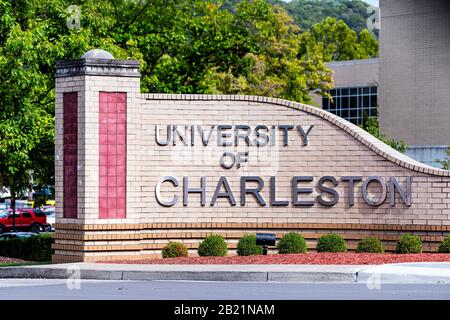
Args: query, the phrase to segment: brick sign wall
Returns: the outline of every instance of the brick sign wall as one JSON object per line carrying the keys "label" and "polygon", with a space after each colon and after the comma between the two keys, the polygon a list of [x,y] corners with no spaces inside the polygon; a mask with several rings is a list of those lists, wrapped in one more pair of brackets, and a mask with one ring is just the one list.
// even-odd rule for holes
{"label": "brick sign wall", "polygon": [[[57,75],[57,131],[64,132],[64,106],[63,92],[77,91],[79,99],[79,125],[78,156],[78,215],[69,219],[63,213],[64,204],[63,159],[57,156],[57,226],[54,261],[87,261],[125,259],[139,259],[159,257],[161,248],[169,241],[183,241],[194,254],[200,240],[208,234],[219,233],[226,237],[232,254],[238,239],[246,233],[273,232],[279,237],[291,230],[304,234],[310,249],[314,249],[316,239],[323,234],[333,232],[341,234],[348,240],[350,249],[354,249],[359,240],[370,235],[378,236],[391,251],[400,234],[408,232],[420,235],[427,251],[433,251],[443,236],[450,233],[450,172],[425,166],[395,151],[352,124],[317,108],[277,99],[247,96],[139,94],[137,65],[114,60],[108,62],[79,60],[69,63],[82,66],[87,64],[102,65],[102,76],[94,75],[81,67],[75,74],[68,72],[68,62],[60,63]],[[112,115],[103,114],[102,104],[109,102],[106,91],[114,102]],[[63,142],[57,140],[57,154],[65,155]],[[126,123],[119,122],[122,112],[115,113],[120,109],[126,110]],[[119,143],[121,130],[126,127],[126,140]],[[116,204],[122,200],[126,201],[126,211]],[[126,171],[126,186],[118,184]],[[126,160],[126,168],[116,163]],[[126,154],[121,152],[126,144]]]}

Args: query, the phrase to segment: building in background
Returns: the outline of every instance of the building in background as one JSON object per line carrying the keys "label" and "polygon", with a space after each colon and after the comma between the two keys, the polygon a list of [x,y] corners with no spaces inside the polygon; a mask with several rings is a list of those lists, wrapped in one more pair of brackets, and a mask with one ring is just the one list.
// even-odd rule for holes
{"label": "building in background", "polygon": [[443,158],[447,147],[450,142],[450,0],[381,0],[380,5],[381,19],[380,42],[380,73],[379,99],[380,113],[379,118],[381,130],[392,138],[405,140],[409,147],[406,154],[422,162],[431,163],[437,158]]}
{"label": "building in background", "polygon": [[333,75],[335,83],[335,88],[329,92],[333,99],[323,98],[316,99],[316,103],[326,110],[343,118],[355,124],[360,125],[366,117],[378,116],[377,100],[378,82],[378,59],[368,59],[364,60],[359,60],[332,62],[327,65],[333,70]]}
{"label": "building in background", "polygon": [[419,161],[436,166],[435,159],[444,159],[450,142],[450,0],[380,0],[381,21],[380,40],[380,59],[375,59],[332,62],[328,65],[334,71],[335,89],[330,91],[334,101],[319,97],[314,98],[317,105],[358,125],[368,116],[378,116],[381,131],[392,139],[403,140],[408,144],[407,155]]}

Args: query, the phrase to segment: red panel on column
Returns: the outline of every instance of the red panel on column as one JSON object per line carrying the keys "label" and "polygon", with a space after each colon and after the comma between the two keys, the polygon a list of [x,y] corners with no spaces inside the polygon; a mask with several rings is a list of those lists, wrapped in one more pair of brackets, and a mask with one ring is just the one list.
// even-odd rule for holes
{"label": "red panel on column", "polygon": [[100,218],[126,218],[126,93],[110,92],[100,92],[99,99],[99,214]]}
{"label": "red panel on column", "polygon": [[77,92],[63,93],[63,159],[64,163],[63,170],[63,177],[64,181],[63,192],[63,218],[77,218],[77,140],[78,132],[77,123],[78,125],[77,116]]}

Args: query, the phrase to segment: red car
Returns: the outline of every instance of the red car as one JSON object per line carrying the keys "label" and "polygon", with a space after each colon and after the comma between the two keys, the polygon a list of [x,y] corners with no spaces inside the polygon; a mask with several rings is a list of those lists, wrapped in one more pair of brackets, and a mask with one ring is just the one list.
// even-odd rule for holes
{"label": "red car", "polygon": [[[15,223],[16,229],[25,230],[29,230],[36,233],[48,228],[47,219],[46,215],[38,209],[22,209],[16,210],[15,219]],[[0,233],[7,231],[12,229],[13,225],[13,216],[11,210],[4,210],[0,212]]]}

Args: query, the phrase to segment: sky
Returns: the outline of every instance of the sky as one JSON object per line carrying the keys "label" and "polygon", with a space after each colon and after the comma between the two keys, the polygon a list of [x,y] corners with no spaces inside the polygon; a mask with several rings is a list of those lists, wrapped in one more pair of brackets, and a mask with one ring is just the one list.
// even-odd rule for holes
{"label": "sky", "polygon": [[378,6],[379,4],[379,0],[362,0],[372,5],[374,5]]}

